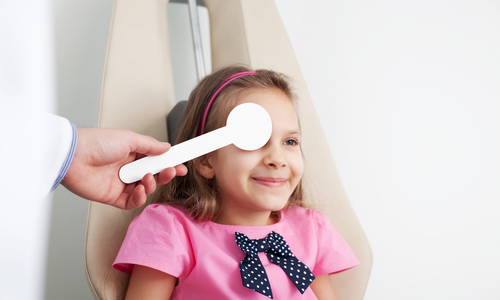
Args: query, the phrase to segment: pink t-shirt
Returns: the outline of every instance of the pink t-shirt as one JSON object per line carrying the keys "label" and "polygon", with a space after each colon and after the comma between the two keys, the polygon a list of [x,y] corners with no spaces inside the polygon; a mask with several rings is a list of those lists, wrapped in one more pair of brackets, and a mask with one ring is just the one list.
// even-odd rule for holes
{"label": "pink t-shirt", "polygon": [[[270,232],[274,231],[282,235],[296,257],[310,268],[314,275],[332,274],[357,266],[359,262],[345,241],[332,225],[329,219],[318,211],[297,207],[283,211],[279,222],[266,226],[240,226],[224,225],[211,222],[197,222],[188,217],[179,209],[166,205],[153,204],[147,207],[130,225],[126,236],[113,266],[116,269],[130,274],[134,265],[143,265],[173,275],[179,279],[171,299],[268,299],[267,297],[243,286],[239,269],[239,263],[246,255],[235,242],[235,232],[243,233],[251,239],[260,239],[266,237]],[[270,262],[265,253],[258,253],[268,276],[273,294],[275,299],[317,299],[309,287],[302,295],[280,267]]]}

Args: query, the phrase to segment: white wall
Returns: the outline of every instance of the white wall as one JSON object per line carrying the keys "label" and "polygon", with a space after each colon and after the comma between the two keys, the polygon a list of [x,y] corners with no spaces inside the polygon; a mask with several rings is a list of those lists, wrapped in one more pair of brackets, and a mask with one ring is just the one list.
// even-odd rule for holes
{"label": "white wall", "polygon": [[[500,233],[500,150],[500,4],[496,1],[475,0],[389,1],[276,0],[322,123],[348,194],[371,243],[374,256],[373,272],[365,300],[433,299],[498,299],[500,292]],[[81,126],[95,126],[102,68],[112,5],[111,1],[85,0],[66,1],[54,0],[60,105],[60,112]],[[83,247],[86,212],[86,201],[75,199],[61,188],[56,193],[50,241],[46,299],[91,299],[83,270]],[[190,80],[187,74],[177,95],[184,99],[194,78]]]}
{"label": "white wall", "polygon": [[[106,50],[112,5],[113,1],[83,0],[70,1],[62,0],[52,0],[53,9],[57,78],[58,113],[71,121],[80,127],[95,127],[97,123],[101,80]],[[72,299],[76,300],[93,299],[92,294],[87,283],[84,267],[84,243],[88,202],[68,192],[64,187],[60,186],[54,192],[48,251],[45,290],[45,300],[59,300]]]}
{"label": "white wall", "polygon": [[372,245],[374,257],[374,266],[366,299],[499,299],[500,289],[500,167],[500,3],[496,1],[436,1],[303,1],[277,0],[278,5],[293,44],[348,194]]}

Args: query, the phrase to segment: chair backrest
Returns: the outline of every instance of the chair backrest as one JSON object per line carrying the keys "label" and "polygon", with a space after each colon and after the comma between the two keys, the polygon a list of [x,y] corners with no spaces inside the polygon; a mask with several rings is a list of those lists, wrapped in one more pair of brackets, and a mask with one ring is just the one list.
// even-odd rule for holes
{"label": "chair backrest", "polygon": [[167,117],[167,121],[168,141],[173,145],[174,145],[181,125],[185,110],[186,110],[187,104],[187,100],[181,100],[175,105],[169,113]]}
{"label": "chair backrest", "polygon": [[[307,199],[314,207],[328,215],[334,225],[347,241],[361,262],[360,266],[332,276],[332,281],[340,300],[360,300],[364,296],[372,264],[371,252],[367,239],[347,198],[311,100],[292,48],[273,0],[204,0],[210,19],[213,70],[233,63],[243,63],[255,69],[268,68],[282,72],[293,78],[295,91],[299,98],[299,112],[303,134],[303,151],[307,162],[304,178]],[[132,0],[115,0],[103,80],[99,126],[110,128],[125,128],[163,140],[168,139],[165,118],[175,103],[173,78],[169,50],[166,15],[167,0],[136,1]],[[126,286],[127,276],[111,267],[134,211],[124,211],[96,203],[90,203],[89,207],[85,254],[87,275],[90,286],[96,298],[105,300],[119,299]]]}

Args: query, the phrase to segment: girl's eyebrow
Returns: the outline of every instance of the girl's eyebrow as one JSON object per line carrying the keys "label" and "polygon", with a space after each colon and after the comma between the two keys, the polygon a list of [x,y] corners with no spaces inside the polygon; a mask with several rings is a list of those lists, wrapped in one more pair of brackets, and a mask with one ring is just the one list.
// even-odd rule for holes
{"label": "girl's eyebrow", "polygon": [[295,129],[287,131],[287,134],[290,135],[301,135],[301,133],[300,129]]}

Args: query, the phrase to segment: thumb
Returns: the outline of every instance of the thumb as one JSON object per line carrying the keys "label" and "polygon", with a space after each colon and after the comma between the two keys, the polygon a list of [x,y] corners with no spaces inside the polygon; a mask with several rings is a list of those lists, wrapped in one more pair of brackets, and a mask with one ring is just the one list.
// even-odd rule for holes
{"label": "thumb", "polygon": [[164,153],[172,147],[169,143],[161,142],[151,137],[135,133],[132,132],[130,147],[130,152],[139,153],[145,155],[159,155]]}

